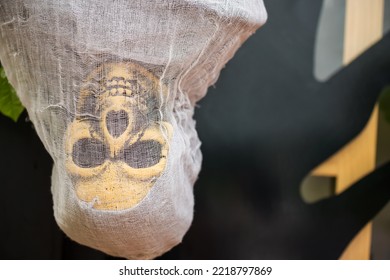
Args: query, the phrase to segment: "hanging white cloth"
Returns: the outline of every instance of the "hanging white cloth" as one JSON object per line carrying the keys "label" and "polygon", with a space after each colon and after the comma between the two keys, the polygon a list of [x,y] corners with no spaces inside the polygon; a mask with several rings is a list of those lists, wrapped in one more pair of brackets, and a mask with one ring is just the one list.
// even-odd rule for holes
{"label": "hanging white cloth", "polygon": [[216,81],[222,68],[246,39],[265,22],[267,16],[262,0],[158,0],[154,1],[128,0],[107,1],[103,0],[0,0],[0,58],[10,82],[16,90],[41,140],[54,161],[52,184],[55,218],[61,229],[73,240],[113,255],[133,259],[150,259],[162,254],[180,242],[191,224],[193,215],[193,186],[201,166],[200,142],[196,132],[193,117],[195,103],[205,95],[208,87]]}

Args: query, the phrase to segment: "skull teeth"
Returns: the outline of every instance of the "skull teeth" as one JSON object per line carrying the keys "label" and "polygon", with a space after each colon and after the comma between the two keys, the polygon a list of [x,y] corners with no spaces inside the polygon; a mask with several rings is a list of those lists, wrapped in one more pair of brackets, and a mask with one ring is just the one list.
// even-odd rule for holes
{"label": "skull teeth", "polygon": [[106,94],[113,96],[126,95],[131,96],[133,92],[130,89],[122,87],[108,87],[110,88],[106,88]]}
{"label": "skull teeth", "polygon": [[134,90],[135,84],[134,86],[134,81],[125,80],[125,79],[120,77],[116,77],[106,82],[106,88],[108,89],[115,88],[119,89],[121,88],[125,90],[132,91]]}

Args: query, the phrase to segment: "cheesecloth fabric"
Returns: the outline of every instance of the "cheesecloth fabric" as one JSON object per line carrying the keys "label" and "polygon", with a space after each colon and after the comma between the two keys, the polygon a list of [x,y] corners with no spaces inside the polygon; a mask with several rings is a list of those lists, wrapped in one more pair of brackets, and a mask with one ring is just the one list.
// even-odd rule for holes
{"label": "cheesecloth fabric", "polygon": [[59,226],[71,239],[109,254],[130,259],[151,259],[164,253],[180,242],[190,226],[193,215],[193,187],[201,166],[200,142],[197,135],[193,118],[194,104],[206,94],[207,88],[215,82],[222,68],[246,39],[265,22],[267,16],[262,0],[158,0],[152,1],[130,0],[0,0],[0,58],[10,82],[16,90],[41,140],[54,161],[52,184],[55,218]]}

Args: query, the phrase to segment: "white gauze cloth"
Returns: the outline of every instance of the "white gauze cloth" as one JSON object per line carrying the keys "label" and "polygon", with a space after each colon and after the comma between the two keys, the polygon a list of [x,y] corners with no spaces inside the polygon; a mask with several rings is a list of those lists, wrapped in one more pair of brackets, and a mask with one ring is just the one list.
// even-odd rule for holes
{"label": "white gauze cloth", "polygon": [[109,254],[130,259],[151,259],[162,254],[181,242],[192,221],[193,213],[193,186],[201,166],[200,142],[196,132],[193,117],[195,103],[205,95],[207,88],[215,82],[222,68],[246,39],[265,22],[267,16],[262,0],[114,0],[0,0],[0,58],[10,82],[16,90],[41,140],[54,161],[52,180],[55,219],[60,227],[71,239]]}

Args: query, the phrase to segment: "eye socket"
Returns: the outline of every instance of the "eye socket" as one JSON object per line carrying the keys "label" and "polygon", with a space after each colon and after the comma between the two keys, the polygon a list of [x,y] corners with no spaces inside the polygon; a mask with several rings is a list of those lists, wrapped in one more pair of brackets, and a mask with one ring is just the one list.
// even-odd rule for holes
{"label": "eye socket", "polygon": [[99,140],[91,138],[84,138],[78,140],[73,146],[72,154],[73,162],[80,167],[85,168],[91,168],[96,167],[104,163],[106,156],[106,148],[104,144]]}
{"label": "eye socket", "polygon": [[130,167],[139,169],[140,168],[147,168],[156,165],[161,159],[162,146],[159,142],[152,140],[147,140],[145,141],[139,141],[128,147],[123,150],[122,155],[123,159]]}

